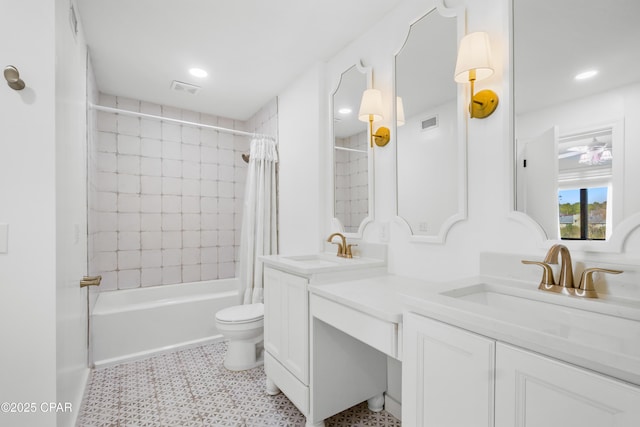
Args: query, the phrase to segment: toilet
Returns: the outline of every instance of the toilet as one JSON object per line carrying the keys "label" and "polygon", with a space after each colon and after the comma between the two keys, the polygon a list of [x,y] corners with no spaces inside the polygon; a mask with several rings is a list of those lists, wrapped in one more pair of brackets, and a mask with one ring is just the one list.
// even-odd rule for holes
{"label": "toilet", "polygon": [[239,371],[253,368],[263,364],[263,343],[264,303],[254,303],[256,304],[239,305],[226,308],[217,312],[215,316],[215,320],[218,331],[228,340],[228,347],[224,362],[226,368],[233,371]]}

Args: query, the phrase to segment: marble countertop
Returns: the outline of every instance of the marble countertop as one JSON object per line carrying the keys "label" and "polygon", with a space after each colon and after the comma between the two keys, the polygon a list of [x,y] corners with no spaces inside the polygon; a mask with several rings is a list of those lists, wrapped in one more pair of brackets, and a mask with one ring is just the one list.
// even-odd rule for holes
{"label": "marble countertop", "polygon": [[[446,282],[431,282],[388,274],[364,279],[313,285],[309,287],[310,292],[389,322],[401,323],[403,312],[412,312],[538,353],[640,385],[640,302],[614,299],[590,300],[539,291],[536,283],[480,276]],[[499,298],[505,294],[508,302],[494,306],[488,303],[464,297],[466,290],[474,287],[484,286]],[[512,307],[508,301],[516,303]]]}

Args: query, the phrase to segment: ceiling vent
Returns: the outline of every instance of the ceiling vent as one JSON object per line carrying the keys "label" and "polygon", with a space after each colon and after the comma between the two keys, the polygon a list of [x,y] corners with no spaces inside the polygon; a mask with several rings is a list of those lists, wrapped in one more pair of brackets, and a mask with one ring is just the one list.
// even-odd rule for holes
{"label": "ceiling vent", "polygon": [[172,89],[178,92],[182,92],[187,93],[193,95],[197,94],[201,88],[201,87],[183,82],[178,81],[174,80],[171,84],[171,89]]}
{"label": "ceiling vent", "polygon": [[438,115],[435,115],[431,117],[422,121],[421,124],[421,130],[423,131],[427,131],[434,128],[438,127]]}

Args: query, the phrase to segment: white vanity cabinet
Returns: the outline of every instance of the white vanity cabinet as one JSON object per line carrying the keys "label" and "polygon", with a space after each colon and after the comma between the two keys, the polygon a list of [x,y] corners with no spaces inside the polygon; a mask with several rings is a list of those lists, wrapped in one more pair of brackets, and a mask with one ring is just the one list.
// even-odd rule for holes
{"label": "white vanity cabinet", "polygon": [[496,355],[496,417],[495,427],[512,427],[516,426],[538,427],[565,427],[569,426],[592,427],[640,427],[640,388],[606,376],[512,346],[498,343]]}
{"label": "white vanity cabinet", "polygon": [[404,426],[422,426],[455,427],[463,426],[486,427],[493,426],[493,394],[495,341],[484,337],[417,314],[409,313],[403,317],[404,339],[404,346],[402,374],[402,421]]}
{"label": "white vanity cabinet", "polygon": [[403,426],[431,426],[560,427],[640,427],[640,387],[564,362],[526,350],[414,313],[404,313],[403,405],[402,410]]}
{"label": "white vanity cabinet", "polygon": [[264,303],[265,307],[264,324],[265,370],[268,379],[277,385],[302,412],[307,414],[309,406],[309,337],[308,292],[307,287],[310,279],[267,267],[264,270]]}

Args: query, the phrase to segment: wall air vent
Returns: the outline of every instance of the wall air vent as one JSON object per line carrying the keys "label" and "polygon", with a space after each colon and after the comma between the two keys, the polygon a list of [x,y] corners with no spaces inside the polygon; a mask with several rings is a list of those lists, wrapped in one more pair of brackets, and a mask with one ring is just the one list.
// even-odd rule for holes
{"label": "wall air vent", "polygon": [[201,87],[183,82],[178,81],[174,80],[171,84],[171,89],[172,89],[178,92],[182,92],[187,93],[193,95],[197,94],[201,88]]}
{"label": "wall air vent", "polygon": [[426,119],[421,122],[421,130],[423,131],[427,131],[432,129],[438,127],[438,115],[435,115],[431,117]]}

